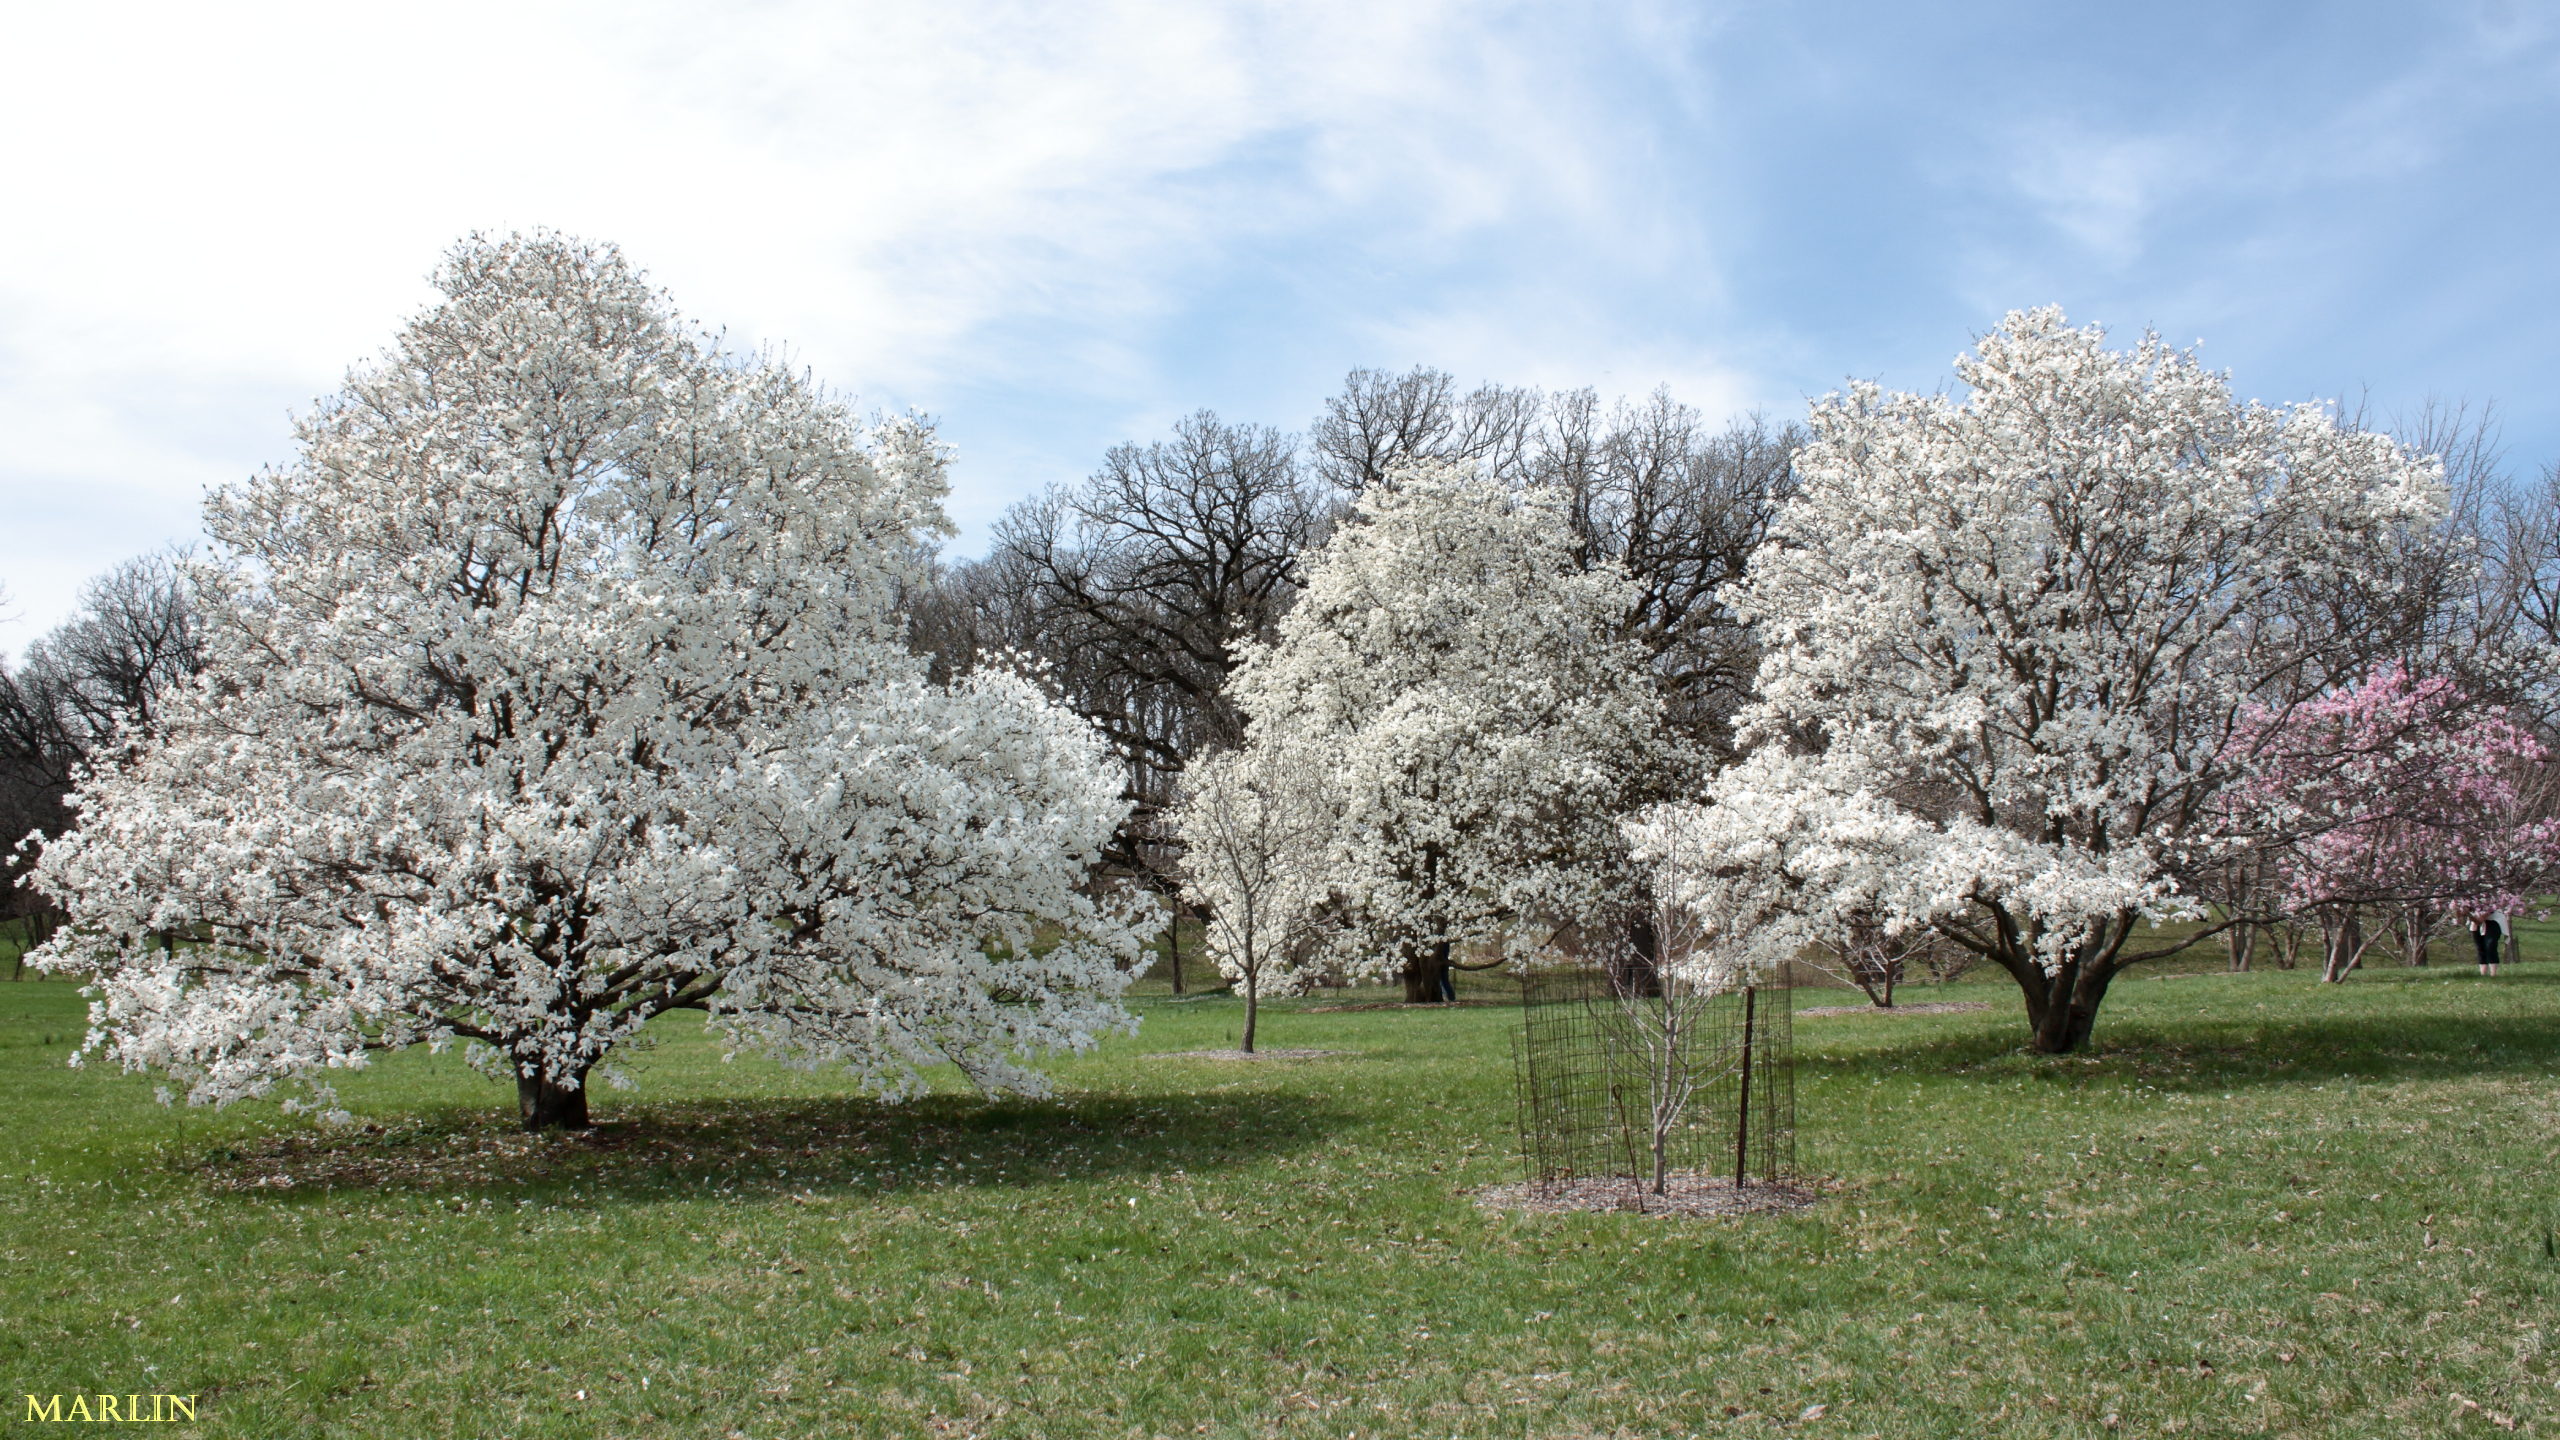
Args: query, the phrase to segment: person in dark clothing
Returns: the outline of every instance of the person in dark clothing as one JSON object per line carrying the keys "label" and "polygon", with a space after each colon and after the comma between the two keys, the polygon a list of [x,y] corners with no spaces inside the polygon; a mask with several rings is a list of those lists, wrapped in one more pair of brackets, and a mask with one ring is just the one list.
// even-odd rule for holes
{"label": "person in dark clothing", "polygon": [[2474,912],[2470,918],[2469,927],[2475,946],[2475,957],[2482,976],[2496,976],[2499,963],[2502,933],[2497,917],[2485,912]]}

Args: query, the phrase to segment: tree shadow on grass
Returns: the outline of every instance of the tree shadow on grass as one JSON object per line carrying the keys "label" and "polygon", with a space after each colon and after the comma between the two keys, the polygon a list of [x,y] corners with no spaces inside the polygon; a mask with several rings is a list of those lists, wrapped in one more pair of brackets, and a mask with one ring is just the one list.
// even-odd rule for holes
{"label": "tree shadow on grass", "polygon": [[2548,1075],[2560,1061],[2560,1031],[2547,1018],[2523,1016],[2492,1018],[2414,1015],[2399,1017],[2288,1018],[2260,1023],[2216,1022],[2174,1035],[2134,1027],[2102,1044],[2098,1057],[2104,1063],[2125,1062],[2141,1080],[2159,1087],[2206,1091],[2347,1079],[2381,1082]]}
{"label": "tree shadow on grass", "polygon": [[214,1191],[312,1196],[342,1190],[476,1195],[495,1191],[526,1199],[573,1191],[579,1198],[648,1201],[705,1197],[820,1197],[1031,1185],[1125,1174],[1214,1169],[1304,1148],[1343,1124],[1348,1112],[1318,1097],[1274,1105],[1270,1096],[1211,1094],[1023,1101],[937,1095],[899,1106],[859,1099],[753,1099],[636,1105],[588,1132],[528,1134],[497,1112],[448,1110],[379,1124],[291,1132],[215,1147],[196,1166]]}
{"label": "tree shadow on grass", "polygon": [[[2354,992],[2320,992],[2268,1014],[2237,1007],[2226,1013],[2166,1022],[2154,1016],[2101,1017],[2092,1049],[2074,1055],[2044,1056],[2026,1048],[2023,1020],[1836,1055],[1803,1056],[1815,1073],[1848,1077],[1935,1072],[1953,1076],[2029,1078],[2069,1085],[2116,1086],[2133,1081],[2166,1090],[2207,1092],[2352,1079],[2380,1083],[2502,1077],[2545,1077],[2560,1066],[2560,1026],[2547,1014],[2448,1013],[2413,1006],[2382,1015],[2362,1008]],[[2339,1011],[2356,1005],[2355,1013],[2315,1014],[2332,993]],[[2560,976],[2536,977],[2531,981],[2560,985]]]}

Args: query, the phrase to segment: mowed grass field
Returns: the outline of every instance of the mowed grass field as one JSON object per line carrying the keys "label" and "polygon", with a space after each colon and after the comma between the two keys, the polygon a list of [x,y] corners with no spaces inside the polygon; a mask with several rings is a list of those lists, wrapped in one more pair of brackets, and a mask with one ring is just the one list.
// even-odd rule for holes
{"label": "mowed grass field", "polygon": [[[1334,994],[1271,1008],[1263,1043],[1347,1051],[1336,1059],[1238,1064],[1160,1057],[1231,1044],[1242,1010],[1227,998],[1142,997],[1143,1029],[1057,1067],[1058,1099],[992,1103],[953,1093],[895,1109],[853,1098],[835,1081],[721,1056],[693,1019],[664,1025],[629,1091],[600,1091],[596,1135],[532,1139],[511,1130],[507,1093],[451,1056],[399,1055],[342,1086],[358,1124],[324,1132],[256,1106],[215,1113],[157,1106],[153,1080],[62,1066],[84,1022],[72,983],[0,984],[0,1415],[26,1432],[24,1394],[194,1394],[203,1436],[1355,1436],[2371,1436],[2560,1434],[2560,1183],[2560,944],[2529,930],[2527,964],[2491,981],[2460,968],[2377,969],[2325,990],[2303,972],[2124,979],[2108,1002],[2095,1054],[2053,1060],[2022,1053],[2017,997],[2007,982],[1910,988],[1907,1001],[1987,1000],[1987,1012],[1799,1018],[1800,1156],[1825,1193],[1809,1212],[1707,1221],[1486,1213],[1469,1192],[1515,1178],[1509,1041],[1517,1019],[1490,983],[1459,1009],[1329,1008],[1385,996]],[[1850,993],[1799,991],[1799,1006],[1853,1002]]]}

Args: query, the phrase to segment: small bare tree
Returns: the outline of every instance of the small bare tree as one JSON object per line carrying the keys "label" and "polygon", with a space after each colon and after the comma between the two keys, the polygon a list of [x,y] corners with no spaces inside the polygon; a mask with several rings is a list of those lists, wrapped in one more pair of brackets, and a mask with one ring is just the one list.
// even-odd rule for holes
{"label": "small bare tree", "polygon": [[1675,902],[1659,899],[1650,906],[1649,927],[1658,947],[1659,966],[1604,966],[1622,1037],[1624,1058],[1635,1072],[1644,1112],[1641,1135],[1645,1147],[1646,1186],[1655,1196],[1667,1193],[1674,1138],[1686,1122],[1695,1097],[1749,1062],[1749,1051],[1734,1052],[1711,1042],[1716,1027],[1710,1016],[1710,1003],[1731,994],[1734,976],[1701,961],[1702,928],[1692,912]]}
{"label": "small bare tree", "polygon": [[1895,1003],[1895,992],[1913,964],[1918,963],[1935,947],[1935,933],[1915,926],[1898,934],[1888,929],[1882,917],[1871,910],[1850,915],[1829,945],[1808,950],[1802,958],[1804,964],[1834,979],[1858,987],[1876,1008],[1891,1008]]}

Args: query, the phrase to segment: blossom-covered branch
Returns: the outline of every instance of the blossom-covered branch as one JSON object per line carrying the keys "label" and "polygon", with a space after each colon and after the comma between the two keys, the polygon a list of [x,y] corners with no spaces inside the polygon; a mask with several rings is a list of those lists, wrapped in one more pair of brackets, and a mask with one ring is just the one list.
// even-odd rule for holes
{"label": "blossom-covered branch", "polygon": [[1741,719],[1750,754],[1715,781],[1704,803],[1656,810],[1635,831],[1734,963],[1766,963],[1823,940],[1847,919],[1877,915],[1894,932],[1920,925],[2005,967],[2021,986],[2036,1046],[2062,1052],[2084,1045],[2109,981],[2126,966],[2212,932],[2145,947],[2136,935],[2159,921],[2203,918],[2195,876],[2222,853],[2226,791],[2243,777],[2230,739],[2248,707],[2306,697],[2350,655],[2370,655],[2390,608],[2334,602],[2429,540],[2446,499],[2436,463],[2310,405],[2275,409],[2234,400],[2226,378],[2149,336],[2122,352],[2050,309],[2012,314],[1956,366],[1964,395],[1892,394],[1864,384],[1816,405],[1799,480],[1735,600],[1765,644],[1756,700]]}
{"label": "blossom-covered branch", "polygon": [[903,645],[894,600],[942,519],[944,455],[928,427],[902,419],[867,427],[780,364],[726,357],[607,248],[544,235],[463,243],[436,277],[445,298],[299,427],[300,461],[214,495],[205,522],[217,549],[196,571],[206,671],[74,796],[79,828],[45,848],[37,880],[75,920],[37,959],[96,977],[91,1048],[124,1065],[169,1071],[197,1102],[223,1102],[360,1065],[378,1048],[461,1039],[517,1085],[529,1125],[583,1125],[589,1073],[660,1012],[701,1007],[733,1039],[803,1063],[840,1063],[887,1093],[912,1088],[918,1067],[949,1061],[990,1088],[1036,1088],[1028,1058],[1125,1022],[1115,999],[1143,917],[1085,886],[1089,864],[1125,809],[1100,739],[1021,681],[996,674],[937,688]]}

